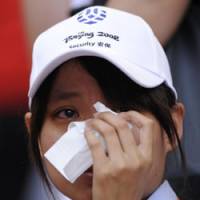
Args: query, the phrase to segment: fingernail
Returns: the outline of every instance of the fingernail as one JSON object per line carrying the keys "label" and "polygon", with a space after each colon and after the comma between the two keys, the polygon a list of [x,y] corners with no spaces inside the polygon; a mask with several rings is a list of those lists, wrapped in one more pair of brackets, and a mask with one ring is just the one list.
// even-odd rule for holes
{"label": "fingernail", "polygon": [[90,124],[86,124],[85,131],[86,132],[91,132],[92,130],[92,128],[88,125]]}

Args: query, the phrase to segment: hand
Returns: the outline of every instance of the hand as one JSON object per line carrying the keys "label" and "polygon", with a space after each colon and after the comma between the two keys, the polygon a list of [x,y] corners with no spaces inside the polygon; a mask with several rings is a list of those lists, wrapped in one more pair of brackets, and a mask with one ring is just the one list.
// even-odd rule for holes
{"label": "hand", "polygon": [[[90,147],[93,159],[93,183],[92,194],[93,200],[141,200],[144,196],[146,191],[146,187],[148,187],[148,182],[146,178],[151,170],[153,159],[153,133],[159,130],[155,130],[155,121],[135,111],[128,112],[115,115],[109,112],[98,113],[93,119],[88,122],[88,127],[85,132],[89,147]],[[99,132],[105,139],[107,146],[107,154],[104,150],[101,144],[94,134],[94,130]],[[138,130],[139,136],[139,140],[137,143],[135,135]],[[134,129],[130,129],[129,123],[133,124]]]}

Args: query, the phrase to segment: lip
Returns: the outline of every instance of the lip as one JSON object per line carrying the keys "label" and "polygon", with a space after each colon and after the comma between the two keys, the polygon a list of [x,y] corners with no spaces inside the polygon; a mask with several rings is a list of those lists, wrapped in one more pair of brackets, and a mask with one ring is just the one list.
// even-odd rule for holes
{"label": "lip", "polygon": [[84,172],[84,174],[85,174],[89,176],[93,176],[93,168],[91,166],[89,169]]}
{"label": "lip", "polygon": [[93,181],[93,168],[92,167],[90,168],[84,172],[80,178],[84,183],[86,185],[90,187],[92,187]]}

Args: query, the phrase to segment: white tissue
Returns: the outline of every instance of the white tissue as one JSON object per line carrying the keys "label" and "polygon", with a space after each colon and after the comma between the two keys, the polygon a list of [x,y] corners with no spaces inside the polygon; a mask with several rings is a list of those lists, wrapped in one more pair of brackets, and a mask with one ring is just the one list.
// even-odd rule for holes
{"label": "white tissue", "polygon": [[[87,142],[84,135],[85,124],[84,120],[80,122],[73,122],[69,124],[67,132],[63,134],[61,138],[46,152],[44,156],[66,179],[72,183],[82,174],[90,167],[91,167],[93,163],[90,150],[87,144]],[[103,104],[99,102],[98,102],[94,104],[94,108],[95,108],[97,112],[102,112],[109,111],[115,114],[117,114],[108,108]],[[100,134],[96,132],[96,136],[98,137],[101,142],[105,150],[106,150],[106,145],[104,140]]]}

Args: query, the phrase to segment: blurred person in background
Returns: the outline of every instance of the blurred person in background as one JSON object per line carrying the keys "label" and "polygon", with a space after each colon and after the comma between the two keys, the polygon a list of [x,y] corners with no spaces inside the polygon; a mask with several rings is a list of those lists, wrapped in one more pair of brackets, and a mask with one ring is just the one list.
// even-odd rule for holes
{"label": "blurred person in background", "polygon": [[21,0],[21,6],[25,28],[26,33],[28,42],[29,50],[29,59],[31,56],[31,54],[33,42],[39,34],[48,28],[60,21],[68,17],[69,15],[69,0],[58,0],[60,1],[50,0]]}

